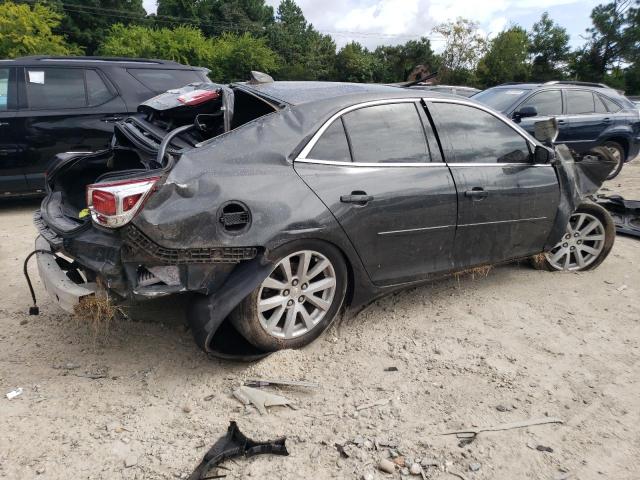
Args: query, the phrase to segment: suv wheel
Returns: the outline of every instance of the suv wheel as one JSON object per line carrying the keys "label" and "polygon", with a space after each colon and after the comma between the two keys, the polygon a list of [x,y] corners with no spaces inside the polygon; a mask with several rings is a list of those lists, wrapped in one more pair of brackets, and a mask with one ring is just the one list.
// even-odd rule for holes
{"label": "suv wheel", "polygon": [[269,276],[246,298],[236,308],[231,314],[230,319],[235,328],[253,345],[266,351],[272,351],[305,346],[317,338],[332,322],[339,312],[345,297],[347,280],[347,269],[341,253],[334,246],[318,241],[303,241],[289,245],[279,253],[279,260]]}
{"label": "suv wheel", "polygon": [[625,152],[624,148],[619,143],[612,141],[606,141],[603,145],[610,152],[612,156],[616,161],[616,166],[606,179],[610,180],[616,177],[620,172],[624,164]]}
{"label": "suv wheel", "polygon": [[607,211],[598,205],[591,203],[586,203],[581,205],[571,217],[564,235],[558,243],[550,250],[542,255],[533,258],[533,264],[535,268],[552,271],[582,271],[594,269],[602,263],[608,255],[612,248],[615,240],[615,225]]}

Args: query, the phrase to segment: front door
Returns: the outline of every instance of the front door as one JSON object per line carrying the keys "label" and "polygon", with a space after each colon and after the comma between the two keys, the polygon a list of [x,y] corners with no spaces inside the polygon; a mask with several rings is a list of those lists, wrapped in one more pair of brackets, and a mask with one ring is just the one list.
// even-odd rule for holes
{"label": "front door", "polygon": [[547,120],[552,117],[555,117],[558,123],[558,134],[557,143],[563,143],[570,138],[570,123],[563,113],[563,108],[562,91],[559,89],[545,90],[533,94],[517,107],[516,111],[526,106],[532,106],[536,108],[538,116],[522,118],[519,123],[520,127],[535,137],[535,123],[541,121]]}
{"label": "front door", "polygon": [[457,269],[475,265],[495,263],[513,258],[524,257],[541,251],[553,224],[559,201],[559,187],[555,172],[551,165],[537,165],[533,163],[532,143],[517,131],[512,124],[483,109],[460,103],[433,100],[428,106],[434,119],[458,192],[458,213],[454,252],[454,261]]}
{"label": "front door", "polygon": [[[448,168],[440,159],[437,144],[422,108],[413,101],[402,101],[353,109],[336,118],[313,139],[295,163],[295,170],[332,212],[356,249],[372,281],[379,285],[389,285],[424,278],[427,274],[451,269],[456,216],[456,191]],[[425,127],[431,141],[427,141]]]}
{"label": "front door", "polygon": [[0,68],[0,196],[11,194],[18,194],[25,193],[28,189],[26,180],[24,175],[23,160],[20,149],[20,143],[17,133],[16,125],[17,93],[15,68]]}

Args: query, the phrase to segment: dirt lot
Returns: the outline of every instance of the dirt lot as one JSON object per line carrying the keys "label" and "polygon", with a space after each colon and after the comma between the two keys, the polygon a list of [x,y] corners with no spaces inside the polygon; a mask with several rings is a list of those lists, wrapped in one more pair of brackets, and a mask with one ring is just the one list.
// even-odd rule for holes
{"label": "dirt lot", "polygon": [[[0,203],[0,478],[18,479],[186,478],[211,444],[234,418],[248,435],[265,439],[286,434],[290,457],[260,456],[228,462],[228,478],[291,479],[360,478],[393,478],[374,469],[380,458],[396,453],[422,461],[428,479],[640,479],[640,240],[619,237],[609,258],[597,271],[579,274],[551,274],[516,265],[497,268],[485,278],[452,279],[412,289],[376,302],[360,315],[332,329],[315,344],[301,351],[282,352],[253,365],[208,360],[194,345],[176,305],[156,305],[145,308],[143,321],[126,321],[114,325],[109,335],[95,339],[89,329],[54,307],[37,282],[41,316],[28,317],[29,295],[21,272],[24,256],[32,249],[35,232],[30,219],[37,201]],[[274,406],[267,417],[241,405],[230,394],[246,377],[258,375],[314,380],[323,385],[319,390],[287,389],[280,392],[297,402],[297,410]],[[438,433],[463,427],[486,426],[547,416],[561,418],[565,423],[483,434],[462,449],[456,438]],[[640,163],[638,159],[606,186],[631,198],[640,198]],[[333,444],[354,440],[361,446],[348,445],[349,458],[342,458]],[[22,396],[8,401],[3,395],[17,386],[24,389]],[[378,401],[385,404],[358,410],[359,406]],[[538,446],[550,447],[553,452],[537,450]],[[380,444],[398,443],[392,450]]]}

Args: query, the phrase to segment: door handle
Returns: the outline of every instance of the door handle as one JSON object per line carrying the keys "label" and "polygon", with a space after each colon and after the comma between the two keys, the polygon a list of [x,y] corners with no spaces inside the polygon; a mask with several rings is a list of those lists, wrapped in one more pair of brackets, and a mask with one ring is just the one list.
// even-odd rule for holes
{"label": "door handle", "polygon": [[342,195],[339,200],[343,203],[351,203],[363,206],[372,201],[374,196],[367,195],[366,192],[358,191],[354,191],[349,195]]}
{"label": "door handle", "polygon": [[601,121],[604,123],[610,123],[611,121],[612,120],[608,117],[605,118]]}
{"label": "door handle", "polygon": [[103,121],[107,123],[111,123],[121,121],[122,119],[122,117],[114,116],[110,117],[107,117],[103,118]]}
{"label": "door handle", "polygon": [[566,124],[566,121],[562,119],[557,119],[557,123],[560,125],[562,125]]}
{"label": "door handle", "polygon": [[474,187],[473,189],[465,191],[465,196],[472,199],[473,200],[481,200],[487,197],[488,196],[488,192],[484,191],[484,189],[480,187]]}
{"label": "door handle", "polygon": [[8,122],[4,122],[0,121],[0,127],[4,126],[8,126],[9,124]]}

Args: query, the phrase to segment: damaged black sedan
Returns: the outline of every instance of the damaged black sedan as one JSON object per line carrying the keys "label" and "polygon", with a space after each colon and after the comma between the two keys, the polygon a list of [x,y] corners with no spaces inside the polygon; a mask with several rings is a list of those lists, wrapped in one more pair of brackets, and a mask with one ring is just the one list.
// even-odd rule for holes
{"label": "damaged black sedan", "polygon": [[40,275],[49,294],[68,312],[90,295],[107,295],[120,301],[183,294],[193,295],[188,318],[198,346],[219,355],[258,355],[279,349],[302,347],[318,337],[344,309],[356,310],[382,294],[468,268],[536,256],[538,266],[552,270],[586,270],[598,266],[610,252],[616,231],[605,210],[585,199],[598,188],[612,167],[601,160],[574,162],[566,149],[546,147],[502,115],[470,100],[428,92],[373,85],[308,82],[277,82],[258,78],[251,82],[231,85],[200,84],[169,92],[141,105],[138,114],[117,125],[112,148],[90,154],[63,154],[48,175],[48,194],[35,218],[40,234],[36,242]]}

